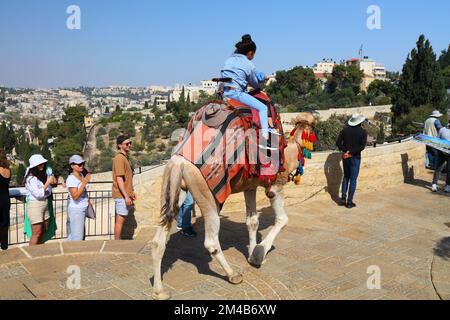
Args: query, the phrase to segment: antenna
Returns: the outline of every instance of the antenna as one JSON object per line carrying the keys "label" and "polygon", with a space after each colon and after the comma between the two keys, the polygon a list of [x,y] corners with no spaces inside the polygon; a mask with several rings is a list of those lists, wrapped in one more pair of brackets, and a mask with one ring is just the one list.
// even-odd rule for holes
{"label": "antenna", "polygon": [[361,61],[363,57],[363,44],[361,44],[361,46],[359,50],[359,54]]}

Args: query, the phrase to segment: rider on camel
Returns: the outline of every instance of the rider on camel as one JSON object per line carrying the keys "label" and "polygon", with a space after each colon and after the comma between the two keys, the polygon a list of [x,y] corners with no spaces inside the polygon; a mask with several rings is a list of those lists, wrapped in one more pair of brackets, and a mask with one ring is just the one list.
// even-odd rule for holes
{"label": "rider on camel", "polygon": [[[236,100],[258,111],[261,125],[262,136],[267,142],[269,139],[269,133],[276,135],[280,135],[275,128],[269,128],[268,110],[266,105],[247,93],[248,84],[255,89],[261,89],[264,84],[269,78],[263,73],[257,71],[251,60],[253,60],[256,52],[256,45],[253,41],[250,35],[244,35],[241,41],[235,45],[236,51],[231,57],[227,59],[224,66],[221,71],[222,78],[229,78],[233,81],[224,84],[224,97]],[[271,149],[266,146],[260,145],[260,148]]]}

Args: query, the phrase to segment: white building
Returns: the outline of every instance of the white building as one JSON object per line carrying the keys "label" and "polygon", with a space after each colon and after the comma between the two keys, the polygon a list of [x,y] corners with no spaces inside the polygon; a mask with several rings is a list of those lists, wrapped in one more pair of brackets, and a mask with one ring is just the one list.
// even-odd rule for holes
{"label": "white building", "polygon": [[362,72],[363,70],[364,76],[361,85],[361,90],[366,91],[369,86],[373,81],[378,80],[383,80],[383,81],[387,80],[386,75],[386,70],[384,65],[380,64],[366,56],[362,59],[357,58],[348,60],[346,63],[348,65],[357,65]]}
{"label": "white building", "polygon": [[332,74],[334,66],[336,65],[336,62],[330,59],[323,59],[322,61],[315,64],[312,68],[315,74]]}
{"label": "white building", "polygon": [[202,81],[200,86],[192,86],[176,85],[172,93],[172,98],[174,101],[178,101],[184,88],[186,99],[189,95],[190,102],[198,102],[200,95],[202,91],[208,95],[214,95],[216,92],[217,85],[214,81],[206,80]]}

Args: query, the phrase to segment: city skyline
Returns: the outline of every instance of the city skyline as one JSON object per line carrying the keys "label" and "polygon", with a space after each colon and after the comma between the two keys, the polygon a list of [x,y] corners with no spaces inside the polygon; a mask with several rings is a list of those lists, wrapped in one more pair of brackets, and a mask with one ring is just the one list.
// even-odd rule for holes
{"label": "city skyline", "polygon": [[[107,3],[103,1],[57,1],[46,0],[38,2],[22,1],[0,3],[0,38],[3,44],[0,53],[0,84],[9,87],[44,88],[56,88],[85,86],[98,87],[120,86],[145,87],[152,85],[172,86],[178,83],[196,83],[217,76],[224,61],[233,51],[234,44],[245,33],[251,33],[258,47],[255,63],[258,69],[270,73],[302,65],[311,66],[324,58],[331,58],[337,61],[358,56],[359,46],[364,45],[364,54],[384,64],[389,71],[400,71],[408,54],[422,32],[430,40],[437,55],[448,46],[450,40],[445,32],[450,27],[450,23],[446,17],[450,4],[443,1],[436,1],[434,6],[403,1],[392,3],[385,1],[348,1],[347,5],[326,1],[316,4],[309,4],[286,1],[282,3],[262,2],[241,3],[234,0],[227,2],[227,7],[240,9],[232,12],[216,2],[196,1],[192,3],[178,0],[145,2],[141,1]],[[74,4],[80,7],[81,13],[81,30],[69,30],[66,25],[68,7]],[[366,23],[369,16],[366,9],[371,5],[378,5],[381,11],[381,30],[368,30]]]}

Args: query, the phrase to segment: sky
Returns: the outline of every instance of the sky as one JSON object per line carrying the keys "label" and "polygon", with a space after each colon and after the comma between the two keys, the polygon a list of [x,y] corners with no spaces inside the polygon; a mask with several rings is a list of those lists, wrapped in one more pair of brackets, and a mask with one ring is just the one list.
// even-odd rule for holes
{"label": "sky", "polygon": [[[258,47],[254,62],[258,70],[268,73],[291,68],[298,65],[311,66],[324,58],[331,58],[337,61],[358,56],[359,49],[363,43],[364,54],[383,64],[391,71],[400,71],[408,53],[412,50],[420,34],[425,34],[438,54],[450,44],[450,0],[411,1],[403,0],[323,0],[309,1],[229,0],[225,1],[205,0],[0,0],[0,86],[37,88],[122,85],[137,86],[187,84],[219,76],[224,60],[234,52],[234,44],[246,33],[250,33]],[[66,11],[71,4],[79,6],[81,13],[81,30],[69,30],[65,24],[70,15]],[[371,30],[367,27],[369,5],[378,5],[381,11],[381,29]]]}

